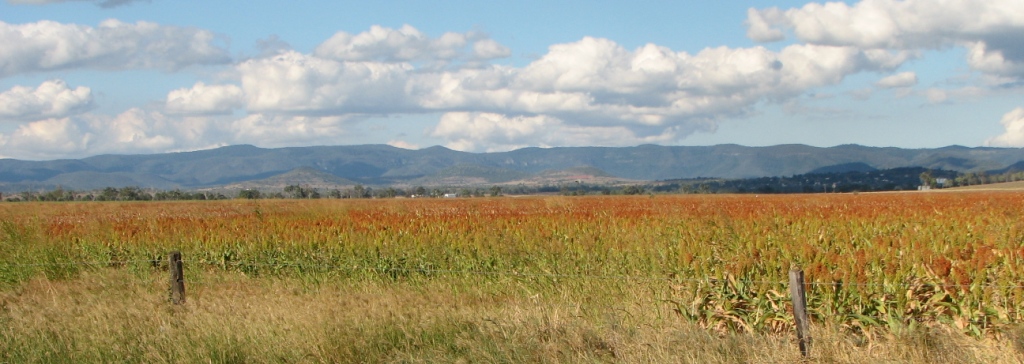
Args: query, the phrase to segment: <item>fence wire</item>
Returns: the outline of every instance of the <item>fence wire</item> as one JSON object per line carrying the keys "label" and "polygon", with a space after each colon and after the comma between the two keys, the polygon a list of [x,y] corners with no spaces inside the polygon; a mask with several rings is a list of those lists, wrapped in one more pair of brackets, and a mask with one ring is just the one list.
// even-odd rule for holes
{"label": "fence wire", "polygon": [[[540,278],[596,280],[646,281],[678,283],[718,284],[732,282],[746,284],[788,286],[790,281],[758,280],[706,276],[702,277],[616,275],[549,273],[490,270],[466,270],[422,268],[377,267],[323,263],[267,263],[236,261],[224,263],[218,263],[183,259],[182,264],[198,266],[240,268],[245,267],[278,268],[317,268],[330,270],[355,272],[359,271],[383,274],[389,273],[474,275],[519,278]],[[893,289],[918,288],[945,288],[1022,289],[1024,285],[959,284],[905,283],[855,283],[811,281],[803,283],[808,286],[825,287],[840,287],[845,286]],[[147,265],[164,271],[167,267],[168,259],[140,259],[135,260],[82,261],[66,262],[18,263],[9,262],[0,263],[0,267],[14,268],[19,267],[73,266],[104,267],[116,268],[134,264]],[[203,275],[186,274],[193,294],[205,295],[200,287],[210,288],[221,282],[205,280]],[[566,303],[528,302],[527,305],[548,307],[554,309],[579,309],[583,306],[579,303]],[[848,340],[837,338],[828,340],[812,332],[812,354],[807,359],[815,359],[813,345],[849,343]],[[960,350],[992,350],[990,346],[946,343],[942,347]],[[167,278],[153,277],[140,283],[124,282],[125,286],[141,285],[146,286],[156,285]],[[919,317],[905,317],[902,321],[907,320],[923,324],[941,323],[941,321]],[[904,361],[888,357],[876,356],[868,354],[870,358],[879,362],[898,363]],[[983,325],[985,320],[969,320],[970,324]]]}
{"label": "fence wire", "polygon": [[157,265],[166,260],[119,260],[117,261],[88,261],[66,262],[29,263],[0,263],[0,266],[7,267],[35,267],[58,266],[74,266],[78,265],[87,266],[123,266],[131,264],[146,264]]}
{"label": "fence wire", "polygon": [[[383,273],[457,274],[496,276],[578,279],[676,282],[705,283],[717,283],[731,281],[747,284],[770,285],[789,285],[789,281],[759,280],[707,276],[701,277],[612,275],[520,272],[516,271],[462,270],[448,269],[353,266],[327,263],[267,263],[236,261],[219,263],[182,259],[183,264],[193,264],[211,267],[229,267],[234,268],[247,267],[294,268],[319,268],[336,271],[363,271]],[[972,289],[976,288],[1017,289],[1024,289],[1024,285],[972,284],[899,282],[871,283],[811,281],[804,281],[805,286],[828,287],[866,287],[895,289],[918,288],[949,288]],[[0,263],[0,267],[16,268],[21,267],[74,266],[115,267],[136,264],[144,264],[156,267],[167,263],[167,259],[150,259],[144,260],[79,261],[71,262],[17,263],[8,262]]]}

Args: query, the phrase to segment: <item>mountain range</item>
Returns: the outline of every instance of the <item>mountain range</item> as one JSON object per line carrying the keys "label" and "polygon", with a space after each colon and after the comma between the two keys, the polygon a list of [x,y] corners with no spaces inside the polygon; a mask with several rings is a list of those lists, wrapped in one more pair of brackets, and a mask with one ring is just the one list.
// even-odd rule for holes
{"label": "mountain range", "polygon": [[417,150],[409,150],[383,145],[293,147],[266,149],[245,144],[198,151],[142,155],[101,155],[84,158],[43,161],[0,159],[0,192],[34,191],[58,188],[84,190],[129,186],[158,189],[250,188],[273,189],[295,184],[323,187],[363,184],[373,186],[475,186],[502,184],[554,184],[572,181],[601,184],[707,177],[734,179],[793,175],[816,172],[840,172],[907,167],[919,167],[967,172],[999,171],[1023,167],[1024,149],[952,146],[930,149],[885,148],[850,145],[823,148],[804,145],[782,145],[762,147],[748,147],[736,145],[697,146],[667,146],[526,148],[507,152],[481,153],[460,152],[438,146]]}

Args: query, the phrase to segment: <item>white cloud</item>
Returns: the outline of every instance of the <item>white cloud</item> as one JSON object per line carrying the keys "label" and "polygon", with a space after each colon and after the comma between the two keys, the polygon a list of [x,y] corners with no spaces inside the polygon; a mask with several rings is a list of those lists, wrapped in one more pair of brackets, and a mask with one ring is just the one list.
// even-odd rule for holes
{"label": "white cloud", "polygon": [[115,116],[91,114],[84,114],[61,118],[48,118],[19,125],[12,133],[0,134],[0,155],[14,158],[27,159],[80,158],[86,156],[107,153],[158,153],[174,151],[203,149],[220,145],[230,134],[218,119],[203,117],[169,117],[160,113],[133,108]]}
{"label": "white cloud", "polygon": [[411,150],[416,150],[420,149],[420,146],[406,141],[400,140],[389,140],[386,144],[394,147]]}
{"label": "white cloud", "polygon": [[610,86],[607,82],[607,78],[614,77],[611,73],[624,68],[622,64],[628,57],[628,51],[609,40],[598,38],[587,37],[577,42],[553,45],[549,47],[549,52],[523,69],[516,80],[525,88],[540,91],[573,91],[590,90],[599,91]]}
{"label": "white cloud", "polygon": [[[565,130],[594,132],[586,127],[617,127],[639,138],[684,137],[696,131],[708,129],[707,123],[748,113],[758,102],[784,100],[816,87],[837,84],[847,76],[862,71],[890,71],[912,57],[912,53],[815,45],[791,45],[776,53],[763,47],[743,48],[708,48],[694,55],[651,44],[629,51],[611,40],[587,37],[577,42],[553,45],[548,53],[524,67],[492,66],[455,69],[439,69],[395,60],[418,58],[414,55],[362,57],[340,60],[288,51],[269,58],[247,60],[237,66],[246,111],[261,114],[261,118],[319,117],[370,114],[449,112],[488,115],[492,114],[531,115],[558,120]],[[195,86],[192,91],[176,90],[174,95],[187,95],[219,106],[196,107],[200,110],[224,110],[234,103],[208,100],[235,100],[236,93],[224,92],[208,97]],[[408,28],[395,42],[424,41]],[[288,119],[290,123],[300,123],[308,119]],[[372,39],[388,39],[383,35]]]}
{"label": "white cloud", "polygon": [[785,39],[785,33],[775,25],[785,23],[784,13],[777,8],[771,8],[760,10],[751,8],[747,12],[748,16],[745,23],[747,27],[747,37],[758,42],[770,42],[779,41]]}
{"label": "white cloud", "polygon": [[437,38],[431,38],[410,25],[405,25],[398,29],[393,29],[374,25],[368,31],[354,35],[346,32],[338,32],[315,49],[314,56],[341,61],[373,61],[390,63],[420,61],[436,61],[447,62],[466,56],[466,47],[472,46],[472,59],[483,60],[506,57],[510,54],[509,50],[495,41],[475,32],[463,33],[448,32]]}
{"label": "white cloud", "polygon": [[328,116],[324,117],[308,116],[296,116],[261,114],[253,114],[233,121],[229,128],[234,144],[253,144],[266,147],[279,147],[301,145],[318,145],[331,144],[340,137],[345,136],[348,132],[346,125],[350,118],[341,116]]}
{"label": "white cloud", "polygon": [[1004,134],[988,139],[985,144],[989,146],[1010,147],[1024,147],[1024,108],[1017,108],[1002,116],[1001,123],[1005,130]]}
{"label": "white cloud", "polygon": [[[1024,78],[1024,41],[1019,45],[1020,49],[1012,50],[994,48],[985,42],[975,42],[968,47],[967,58],[968,65],[975,69],[994,76],[998,76],[1020,78]],[[1020,53],[1015,57],[1006,57],[1011,52]]]}
{"label": "white cloud", "polygon": [[966,99],[975,99],[986,94],[987,90],[977,87],[970,86],[966,87],[952,89],[930,88],[924,91],[924,95],[929,102],[933,104],[948,103],[957,102]]}
{"label": "white cloud", "polygon": [[945,89],[931,88],[925,91],[926,98],[930,103],[935,104],[939,104],[945,102],[949,97],[948,93]]}
{"label": "white cloud", "polygon": [[139,109],[130,109],[102,125],[93,125],[97,129],[105,131],[100,135],[108,145],[97,146],[101,149],[108,146],[115,146],[120,150],[165,150],[173,148],[176,142],[172,135],[167,135],[168,121],[160,114],[149,114]]}
{"label": "white cloud", "polygon": [[163,26],[148,22],[126,23],[115,20],[108,20],[95,27],[44,21],[17,25],[0,22],[0,77],[21,73],[76,68],[91,68],[112,70],[146,68],[173,70],[196,64],[222,64],[231,61],[227,51],[223,46],[216,45],[216,37],[212,32],[197,29]]}
{"label": "white cloud", "polygon": [[[168,92],[162,113],[133,109],[118,116],[80,115],[69,118],[69,140],[78,140],[79,152],[184,150],[222,144],[248,143],[269,146],[332,144],[357,134],[352,122],[370,114],[443,113],[431,136],[445,140],[449,147],[462,150],[505,150],[526,146],[594,145],[633,145],[643,143],[674,143],[698,131],[713,131],[721,120],[747,115],[761,102],[784,102],[819,87],[837,84],[850,75],[867,71],[890,72],[918,54],[911,50],[862,49],[852,46],[794,44],[775,51],[762,47],[741,48],[713,47],[691,54],[652,44],[629,50],[608,39],[587,37],[575,42],[552,45],[549,51],[524,67],[489,65],[483,61],[510,54],[506,48],[478,33],[448,33],[433,39],[408,26],[396,30],[380,27],[354,35],[340,32],[308,54],[276,47],[274,56],[250,59],[235,65],[232,74],[237,79],[221,84],[198,83]],[[29,66],[0,62],[0,70],[34,70],[118,64],[124,66],[187,64],[175,60],[161,61],[134,55],[142,50],[122,50],[129,45],[105,44],[115,56],[83,56],[77,51],[65,56],[44,53]],[[124,26],[142,34],[141,28],[181,30],[143,23],[133,25],[116,22],[104,26]],[[63,31],[82,27],[35,23]],[[34,117],[53,118],[74,115],[36,113]],[[462,61],[468,67],[437,67]],[[244,111],[248,116],[231,118],[233,111]],[[23,137],[4,135],[8,144]],[[898,77],[880,84],[906,82]],[[89,41],[65,41],[75,46]]]}
{"label": "white cloud", "polygon": [[912,72],[904,72],[888,76],[881,79],[875,83],[876,86],[882,88],[905,88],[917,85],[918,81],[916,73]]}
{"label": "white cloud", "polygon": [[93,100],[90,88],[80,86],[74,89],[69,88],[63,80],[51,80],[42,83],[36,88],[17,86],[7,91],[0,93],[0,121],[7,120],[37,120],[49,118],[60,118],[80,113],[92,107]]}
{"label": "white cloud", "polygon": [[158,112],[133,108],[117,115],[84,114],[62,118],[49,118],[19,125],[13,132],[0,134],[0,155],[13,158],[28,159],[81,158],[87,156],[108,153],[128,154],[137,153],[157,153],[194,150],[234,144],[252,144],[267,147],[281,147],[303,145],[322,145],[337,144],[338,138],[350,136],[353,117],[343,116],[300,116],[253,114],[244,117],[168,115]]}
{"label": "white cloud", "polygon": [[560,120],[547,116],[509,116],[492,113],[453,112],[444,114],[436,128],[432,132],[432,136],[444,138],[449,141],[445,146],[453,150],[495,152],[512,150],[530,146],[548,147],[561,146],[588,146],[593,145],[616,146],[624,146],[648,143],[662,143],[674,140],[678,137],[671,128],[661,134],[643,137],[635,135],[631,130],[620,126],[582,126],[565,124]]}
{"label": "white cloud", "polygon": [[21,125],[13,132],[0,138],[3,144],[0,148],[1,154],[17,158],[38,159],[48,159],[65,158],[71,156],[85,156],[79,154],[87,148],[94,135],[87,130],[83,130],[78,123],[69,118],[53,118],[33,122]]}
{"label": "white cloud", "polygon": [[511,53],[510,49],[491,39],[481,39],[473,43],[473,58],[479,60],[488,60],[509,57]]}
{"label": "white cloud", "polygon": [[244,96],[241,88],[234,85],[207,85],[202,82],[197,82],[192,88],[174,90],[169,93],[164,106],[169,112],[191,114],[210,114],[229,113],[233,110],[241,107],[244,103]]}
{"label": "white cloud", "polygon": [[291,50],[270,58],[248,60],[237,66],[241,76],[241,86],[246,98],[246,106],[250,111],[325,114],[336,115],[350,113],[380,113],[401,112],[409,108],[405,90],[406,79],[413,66],[402,63],[356,62],[343,62],[305,55]]}
{"label": "white cloud", "polygon": [[969,64],[980,71],[1024,78],[1024,44],[1019,35],[1024,33],[1024,9],[1019,0],[995,0],[983,1],[961,0],[863,0],[851,6],[842,2],[810,3],[801,8],[782,11],[776,8],[748,11],[748,36],[755,41],[773,41],[779,39],[784,30],[789,30],[798,40],[812,44],[855,47],[866,49],[922,50],[961,46],[969,49]]}

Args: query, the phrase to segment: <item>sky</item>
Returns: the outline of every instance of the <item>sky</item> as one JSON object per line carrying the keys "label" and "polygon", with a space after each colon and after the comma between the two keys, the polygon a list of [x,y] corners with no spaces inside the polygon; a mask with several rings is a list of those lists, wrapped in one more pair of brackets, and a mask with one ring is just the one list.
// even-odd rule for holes
{"label": "sky", "polygon": [[838,2],[772,1],[375,1],[371,2],[226,0],[0,0],[0,158],[48,160],[107,154],[143,154],[188,151],[243,144],[269,148],[322,145],[386,144],[411,150],[438,145],[466,152],[496,152],[531,147],[740,144],[750,146],[801,144],[823,147],[848,144],[882,147],[934,148],[952,145],[1024,148],[1024,0],[873,0]]}

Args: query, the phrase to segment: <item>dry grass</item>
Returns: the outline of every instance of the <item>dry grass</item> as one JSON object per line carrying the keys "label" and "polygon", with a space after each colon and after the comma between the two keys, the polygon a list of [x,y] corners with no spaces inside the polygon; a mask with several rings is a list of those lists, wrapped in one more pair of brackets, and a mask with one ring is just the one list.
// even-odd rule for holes
{"label": "dry grass", "polygon": [[[0,362],[653,362],[744,363],[799,361],[784,277],[793,263],[807,271],[809,305],[816,324],[811,362],[844,363],[959,363],[1024,362],[1018,353],[1024,350],[1024,291],[1018,285],[1024,278],[1024,194],[1009,192],[809,196],[697,196],[321,201],[233,201],[174,203],[0,204]],[[167,278],[160,262],[170,249],[185,253],[189,303],[176,307],[167,303]]]}
{"label": "dry grass", "polygon": [[957,187],[934,190],[935,191],[955,192],[972,191],[978,192],[985,191],[1024,191],[1024,181],[1016,181],[1014,182],[1010,182],[987,184]]}
{"label": "dry grass", "polygon": [[[546,282],[494,277],[392,281],[354,280],[312,285],[296,279],[250,278],[237,273],[207,272],[197,274],[188,286],[189,300],[184,306],[169,305],[163,273],[153,275],[106,268],[84,272],[73,279],[54,281],[40,277],[0,294],[0,362],[242,362],[407,362],[583,363],[604,362],[769,363],[801,361],[790,335],[717,334],[683,321],[653,295],[650,283],[597,281],[566,285],[566,289],[555,290]],[[815,326],[811,362],[836,363],[1019,363],[1023,358],[1014,347],[1021,340],[1012,334],[1000,339],[975,339],[937,327],[922,327],[869,341]]]}

